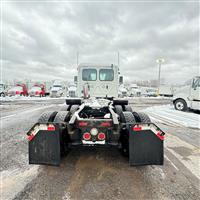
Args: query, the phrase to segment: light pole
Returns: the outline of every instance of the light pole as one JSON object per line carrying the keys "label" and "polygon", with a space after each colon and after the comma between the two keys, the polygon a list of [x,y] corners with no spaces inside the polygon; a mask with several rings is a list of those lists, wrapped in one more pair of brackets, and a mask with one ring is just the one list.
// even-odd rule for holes
{"label": "light pole", "polygon": [[159,67],[158,78],[158,94],[160,91],[159,92],[160,89],[160,84],[161,70],[161,64],[165,62],[165,60],[161,58],[162,59],[157,59],[156,62],[157,62]]}
{"label": "light pole", "polygon": [[119,56],[119,51],[118,54],[118,69],[119,67],[119,63],[120,65],[119,61],[120,63]]}

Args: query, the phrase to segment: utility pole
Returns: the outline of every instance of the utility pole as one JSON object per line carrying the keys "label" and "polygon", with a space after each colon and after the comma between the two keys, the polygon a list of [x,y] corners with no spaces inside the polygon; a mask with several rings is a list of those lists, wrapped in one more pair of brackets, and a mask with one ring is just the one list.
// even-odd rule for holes
{"label": "utility pole", "polygon": [[118,53],[118,68],[120,63],[119,56],[119,51]]}
{"label": "utility pole", "polygon": [[77,68],[79,64],[79,52],[77,52]]}
{"label": "utility pole", "polygon": [[161,64],[165,62],[165,60],[163,59],[157,59],[156,61],[158,64],[159,69],[158,76],[158,95],[160,91],[160,87],[161,73]]}

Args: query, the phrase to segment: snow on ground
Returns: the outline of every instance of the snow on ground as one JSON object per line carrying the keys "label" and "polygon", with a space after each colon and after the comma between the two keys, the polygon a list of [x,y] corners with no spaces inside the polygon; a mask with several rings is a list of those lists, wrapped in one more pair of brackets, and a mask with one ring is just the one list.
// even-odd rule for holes
{"label": "snow on ground", "polygon": [[191,128],[195,128],[200,129],[200,115],[192,112],[184,112],[175,110],[173,106],[171,105],[164,105],[160,106],[157,106],[149,107],[143,110],[143,112],[149,114],[152,119],[153,120],[162,122],[162,121],[171,123],[171,124],[188,127]]}
{"label": "snow on ground", "polygon": [[23,96],[10,96],[12,97],[7,96],[5,97],[0,97],[0,102],[6,102],[20,100],[24,101],[29,100],[33,100],[35,101],[40,100],[44,100],[44,101],[48,100],[57,99],[65,99],[68,97],[63,97],[53,98],[48,96],[46,97],[31,97],[27,96],[29,97]]}
{"label": "snow on ground", "polygon": [[[30,97],[15,95],[17,96],[13,96],[9,97],[9,96],[4,97],[0,97],[0,102],[6,102],[20,100],[24,101],[29,100],[35,100],[33,101],[37,100],[35,101],[39,100],[43,100],[45,101],[47,100],[58,99],[62,99],[71,98],[69,97],[64,96],[60,97],[54,98],[48,96],[44,97]],[[126,97],[123,99],[128,99],[128,100],[132,99],[135,100],[133,99],[138,100],[151,100],[166,99],[170,99],[170,97]]]}

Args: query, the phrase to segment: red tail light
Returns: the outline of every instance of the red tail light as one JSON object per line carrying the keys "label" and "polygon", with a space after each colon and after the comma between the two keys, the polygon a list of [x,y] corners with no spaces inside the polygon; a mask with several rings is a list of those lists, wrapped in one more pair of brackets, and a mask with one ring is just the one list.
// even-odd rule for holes
{"label": "red tail light", "polygon": [[16,91],[16,94],[20,94],[20,91]]}
{"label": "red tail light", "polygon": [[40,94],[39,93],[39,91],[36,91],[36,95]]}
{"label": "red tail light", "polygon": [[91,137],[90,133],[87,132],[83,134],[83,139],[86,140],[90,140],[91,138]]}
{"label": "red tail light", "polygon": [[156,135],[161,139],[159,140],[164,140],[164,136],[160,130]]}
{"label": "red tail light", "polygon": [[80,123],[79,121],[79,127],[84,127],[88,125],[88,122],[81,121]]}
{"label": "red tail light", "polygon": [[99,133],[98,135],[98,139],[101,140],[105,140],[106,136],[105,137],[105,133]]}
{"label": "red tail light", "polygon": [[55,131],[55,126],[51,124],[52,125],[48,125],[47,130],[50,131]]}
{"label": "red tail light", "polygon": [[32,134],[27,137],[28,141],[31,141],[34,137],[34,135]]}
{"label": "red tail light", "polygon": [[111,126],[111,122],[103,122],[99,125],[105,127],[110,127]]}
{"label": "red tail light", "polygon": [[134,126],[133,129],[133,131],[141,131],[142,129],[142,127],[140,126]]}

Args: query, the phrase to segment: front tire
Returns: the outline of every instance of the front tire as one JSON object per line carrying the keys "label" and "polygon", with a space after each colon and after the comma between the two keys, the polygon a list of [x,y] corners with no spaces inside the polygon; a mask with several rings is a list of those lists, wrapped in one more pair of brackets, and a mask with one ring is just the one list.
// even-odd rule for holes
{"label": "front tire", "polygon": [[186,111],[188,109],[187,104],[185,101],[186,100],[181,99],[178,99],[174,102],[174,106],[176,110],[182,111]]}

